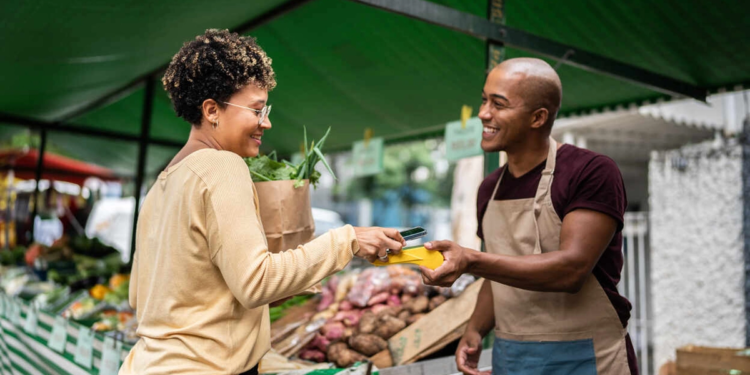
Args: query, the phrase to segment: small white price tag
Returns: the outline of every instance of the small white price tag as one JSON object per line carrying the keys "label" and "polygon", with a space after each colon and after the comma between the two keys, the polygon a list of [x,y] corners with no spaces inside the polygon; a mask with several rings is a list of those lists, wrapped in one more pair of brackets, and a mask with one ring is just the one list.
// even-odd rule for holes
{"label": "small white price tag", "polygon": [[11,301],[12,311],[10,317],[10,319],[11,323],[17,326],[21,326],[22,322],[21,321],[21,306],[20,302],[13,300]]}
{"label": "small white price tag", "polygon": [[106,337],[104,343],[102,358],[99,373],[101,375],[117,375],[119,370],[122,346],[122,342],[116,341],[110,337]]}
{"label": "small white price tag", "polygon": [[60,353],[64,353],[67,339],[67,323],[66,319],[60,316],[56,316],[50,338],[48,342],[48,347]]}
{"label": "small white price tag", "polygon": [[77,343],[76,351],[74,359],[76,363],[88,369],[92,368],[93,358],[93,342],[94,334],[89,328],[85,327],[81,327],[78,332]]}
{"label": "small white price tag", "polygon": [[24,323],[24,331],[29,334],[33,335],[37,335],[38,319],[38,315],[37,308],[32,305],[27,310],[27,314],[26,319]]}

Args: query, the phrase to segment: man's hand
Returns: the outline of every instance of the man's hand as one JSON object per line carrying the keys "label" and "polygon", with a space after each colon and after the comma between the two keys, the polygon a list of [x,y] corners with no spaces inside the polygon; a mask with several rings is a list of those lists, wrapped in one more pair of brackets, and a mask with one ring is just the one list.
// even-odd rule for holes
{"label": "man's hand", "polygon": [[424,284],[447,287],[452,285],[454,281],[467,271],[469,264],[470,249],[466,249],[451,241],[443,240],[445,241],[432,241],[425,244],[426,249],[440,251],[445,259],[444,263],[434,271],[422,266],[420,267]]}
{"label": "man's hand", "polygon": [[482,345],[482,338],[479,332],[467,329],[459,343],[455,354],[457,367],[459,371],[466,375],[489,375],[490,371],[480,372],[478,369],[478,363],[480,358]]}

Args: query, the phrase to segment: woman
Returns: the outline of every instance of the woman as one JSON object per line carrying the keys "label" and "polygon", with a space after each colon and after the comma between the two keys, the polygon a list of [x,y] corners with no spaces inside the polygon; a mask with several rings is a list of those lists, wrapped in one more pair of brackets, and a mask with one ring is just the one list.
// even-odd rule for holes
{"label": "woman", "polygon": [[268,304],[304,291],[325,277],[342,269],[355,255],[371,260],[386,255],[386,249],[400,250],[405,242],[396,230],[377,228],[355,228],[347,226],[334,230],[296,249],[274,254],[268,253],[251,177],[242,157],[257,156],[265,130],[270,129],[268,93],[276,84],[271,60],[253,39],[224,31],[210,30],[187,44],[174,56],[162,80],[177,114],[192,125],[189,139],[151,188],[140,211],[130,289],[130,303],[137,311],[139,340],[124,362],[119,374],[255,374],[260,359],[270,347],[270,322]]}

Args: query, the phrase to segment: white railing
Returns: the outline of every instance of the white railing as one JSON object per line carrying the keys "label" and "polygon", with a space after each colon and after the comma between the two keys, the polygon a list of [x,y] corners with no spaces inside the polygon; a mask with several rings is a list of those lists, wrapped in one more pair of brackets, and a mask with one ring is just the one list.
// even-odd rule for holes
{"label": "white railing", "polygon": [[621,280],[618,286],[620,293],[627,297],[633,306],[628,329],[639,363],[640,373],[644,375],[650,375],[654,373],[652,369],[653,363],[652,339],[650,334],[652,318],[651,305],[650,254],[648,243],[648,212],[627,212],[624,217],[623,242],[624,265]]}

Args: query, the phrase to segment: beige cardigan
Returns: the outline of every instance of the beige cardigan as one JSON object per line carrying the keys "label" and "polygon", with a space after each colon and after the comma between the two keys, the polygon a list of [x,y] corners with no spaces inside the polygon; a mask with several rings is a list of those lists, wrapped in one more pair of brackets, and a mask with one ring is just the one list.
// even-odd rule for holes
{"label": "beige cardigan", "polygon": [[353,228],[348,226],[334,230],[296,249],[274,254],[268,252],[258,209],[257,198],[247,166],[239,156],[231,152],[205,149],[193,153],[161,174],[147,195],[140,211],[136,239],[136,249],[130,283],[130,305],[137,310],[139,340],[124,362],[119,374],[238,374],[255,366],[270,347],[270,321],[267,304],[283,297],[295,295],[313,286],[325,277],[342,269],[359,249]]}

